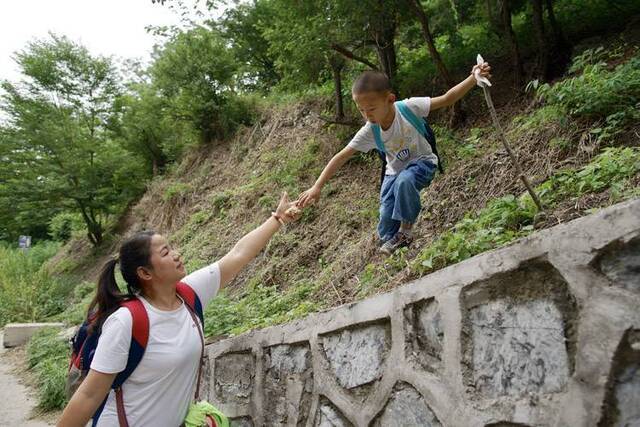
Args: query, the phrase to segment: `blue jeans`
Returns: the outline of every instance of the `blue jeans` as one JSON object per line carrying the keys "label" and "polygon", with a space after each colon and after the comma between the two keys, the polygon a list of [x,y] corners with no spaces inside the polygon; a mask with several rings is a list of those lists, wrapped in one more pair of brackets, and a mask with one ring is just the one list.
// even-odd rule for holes
{"label": "blue jeans", "polygon": [[402,222],[415,223],[421,209],[420,191],[429,185],[435,175],[436,165],[428,161],[418,160],[408,164],[406,168],[396,175],[386,175],[383,181],[380,192],[380,220],[377,228],[380,239],[386,241],[392,238],[398,231]]}

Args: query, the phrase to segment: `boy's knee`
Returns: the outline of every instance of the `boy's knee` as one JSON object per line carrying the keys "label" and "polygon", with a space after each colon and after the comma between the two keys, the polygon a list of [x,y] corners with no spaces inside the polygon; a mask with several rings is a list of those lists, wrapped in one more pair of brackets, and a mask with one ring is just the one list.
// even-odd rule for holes
{"label": "boy's knee", "polygon": [[401,187],[405,187],[409,185],[413,185],[413,177],[410,172],[406,171],[402,171],[399,175],[396,180],[396,186],[400,188]]}

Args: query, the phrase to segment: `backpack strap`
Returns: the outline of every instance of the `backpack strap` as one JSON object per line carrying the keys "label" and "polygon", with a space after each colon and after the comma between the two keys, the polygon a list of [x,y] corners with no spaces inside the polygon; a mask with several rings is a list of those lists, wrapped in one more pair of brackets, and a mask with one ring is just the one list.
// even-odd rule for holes
{"label": "backpack strap", "polygon": [[[129,427],[126,417],[123,398],[122,385],[138,366],[145,352],[149,337],[149,320],[147,311],[140,299],[133,298],[120,303],[120,306],[128,309],[132,316],[132,333],[127,362],[125,369],[119,373],[114,380],[111,387],[115,392],[116,408],[120,427]],[[93,416],[93,426],[96,426],[107,400],[106,398]]]}
{"label": "backpack strap", "polygon": [[425,124],[423,120],[417,116],[415,114],[408,106],[404,101],[396,101],[395,104],[403,117],[422,135],[426,137],[427,132]]}
{"label": "backpack strap", "polygon": [[380,125],[376,123],[372,123],[371,126],[373,132],[374,138],[376,145],[378,151],[382,153],[386,153],[384,145],[381,134],[381,130]]}
{"label": "backpack strap", "polygon": [[428,124],[427,119],[418,117],[404,101],[397,101],[395,104],[403,117],[426,139],[430,146],[432,151],[438,159],[438,168],[441,173],[444,173],[444,171],[440,157],[438,153],[433,131]]}
{"label": "backpack strap", "polygon": [[200,299],[197,294],[190,285],[184,282],[178,282],[176,286],[176,290],[178,294],[184,301],[187,304],[191,311],[195,312],[200,320],[202,327],[204,327],[204,323],[203,308]]}
{"label": "backpack strap", "polygon": [[145,352],[149,336],[149,320],[147,312],[142,302],[138,298],[134,298],[121,303],[121,307],[127,308],[130,312],[132,316],[132,334],[127,363],[125,369],[116,376],[112,388],[119,388],[133,372],[140,362]]}
{"label": "backpack strap", "polygon": [[[201,354],[198,368],[197,381],[194,397],[194,401],[198,401],[200,398],[200,392],[202,369],[204,365],[204,351],[205,347],[204,334],[204,322],[202,305],[200,299],[195,291],[191,286],[184,282],[179,282],[176,286],[176,290],[178,294],[185,301],[188,311],[197,327],[201,341]],[[201,326],[197,325],[199,318]]]}

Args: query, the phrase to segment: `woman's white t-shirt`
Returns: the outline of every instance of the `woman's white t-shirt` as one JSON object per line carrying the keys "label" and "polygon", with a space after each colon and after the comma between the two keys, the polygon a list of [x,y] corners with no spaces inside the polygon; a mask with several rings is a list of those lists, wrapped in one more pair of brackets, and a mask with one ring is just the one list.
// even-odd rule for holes
{"label": "woman's white t-shirt", "polygon": [[[194,394],[201,348],[201,341],[197,327],[184,303],[177,310],[165,311],[154,308],[148,301],[140,297],[147,310],[149,321],[149,338],[144,355],[138,366],[122,386],[125,410],[129,426],[158,426],[177,427],[183,422]],[[123,371],[127,362],[132,330],[132,317],[128,309],[120,308],[105,320],[91,367],[95,371],[111,374]],[[220,286],[220,273],[218,264],[214,263],[186,276],[182,281],[191,286],[200,298],[203,308],[217,293]],[[115,392],[111,390],[97,425],[101,427],[119,426],[115,401]]]}

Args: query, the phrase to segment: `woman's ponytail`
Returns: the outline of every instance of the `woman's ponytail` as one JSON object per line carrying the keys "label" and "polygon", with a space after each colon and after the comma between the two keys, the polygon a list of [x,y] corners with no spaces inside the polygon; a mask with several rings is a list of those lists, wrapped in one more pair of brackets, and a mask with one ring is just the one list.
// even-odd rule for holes
{"label": "woman's ponytail", "polygon": [[88,313],[89,318],[94,318],[90,329],[100,331],[103,324],[107,317],[115,311],[120,306],[120,302],[126,298],[119,290],[115,277],[115,271],[118,261],[115,259],[111,259],[104,265],[99,277],[95,297],[89,306]]}
{"label": "woman's ponytail", "polygon": [[[96,293],[88,309],[88,317],[91,321],[90,331],[100,332],[105,319],[119,308],[122,301],[132,297],[141,289],[137,274],[138,267],[150,268],[151,240],[155,233],[151,231],[143,231],[136,234],[123,243],[119,251],[119,259],[110,259],[103,267],[98,280]],[[117,284],[115,274],[118,263],[122,275],[127,285],[128,293],[122,293]]]}

